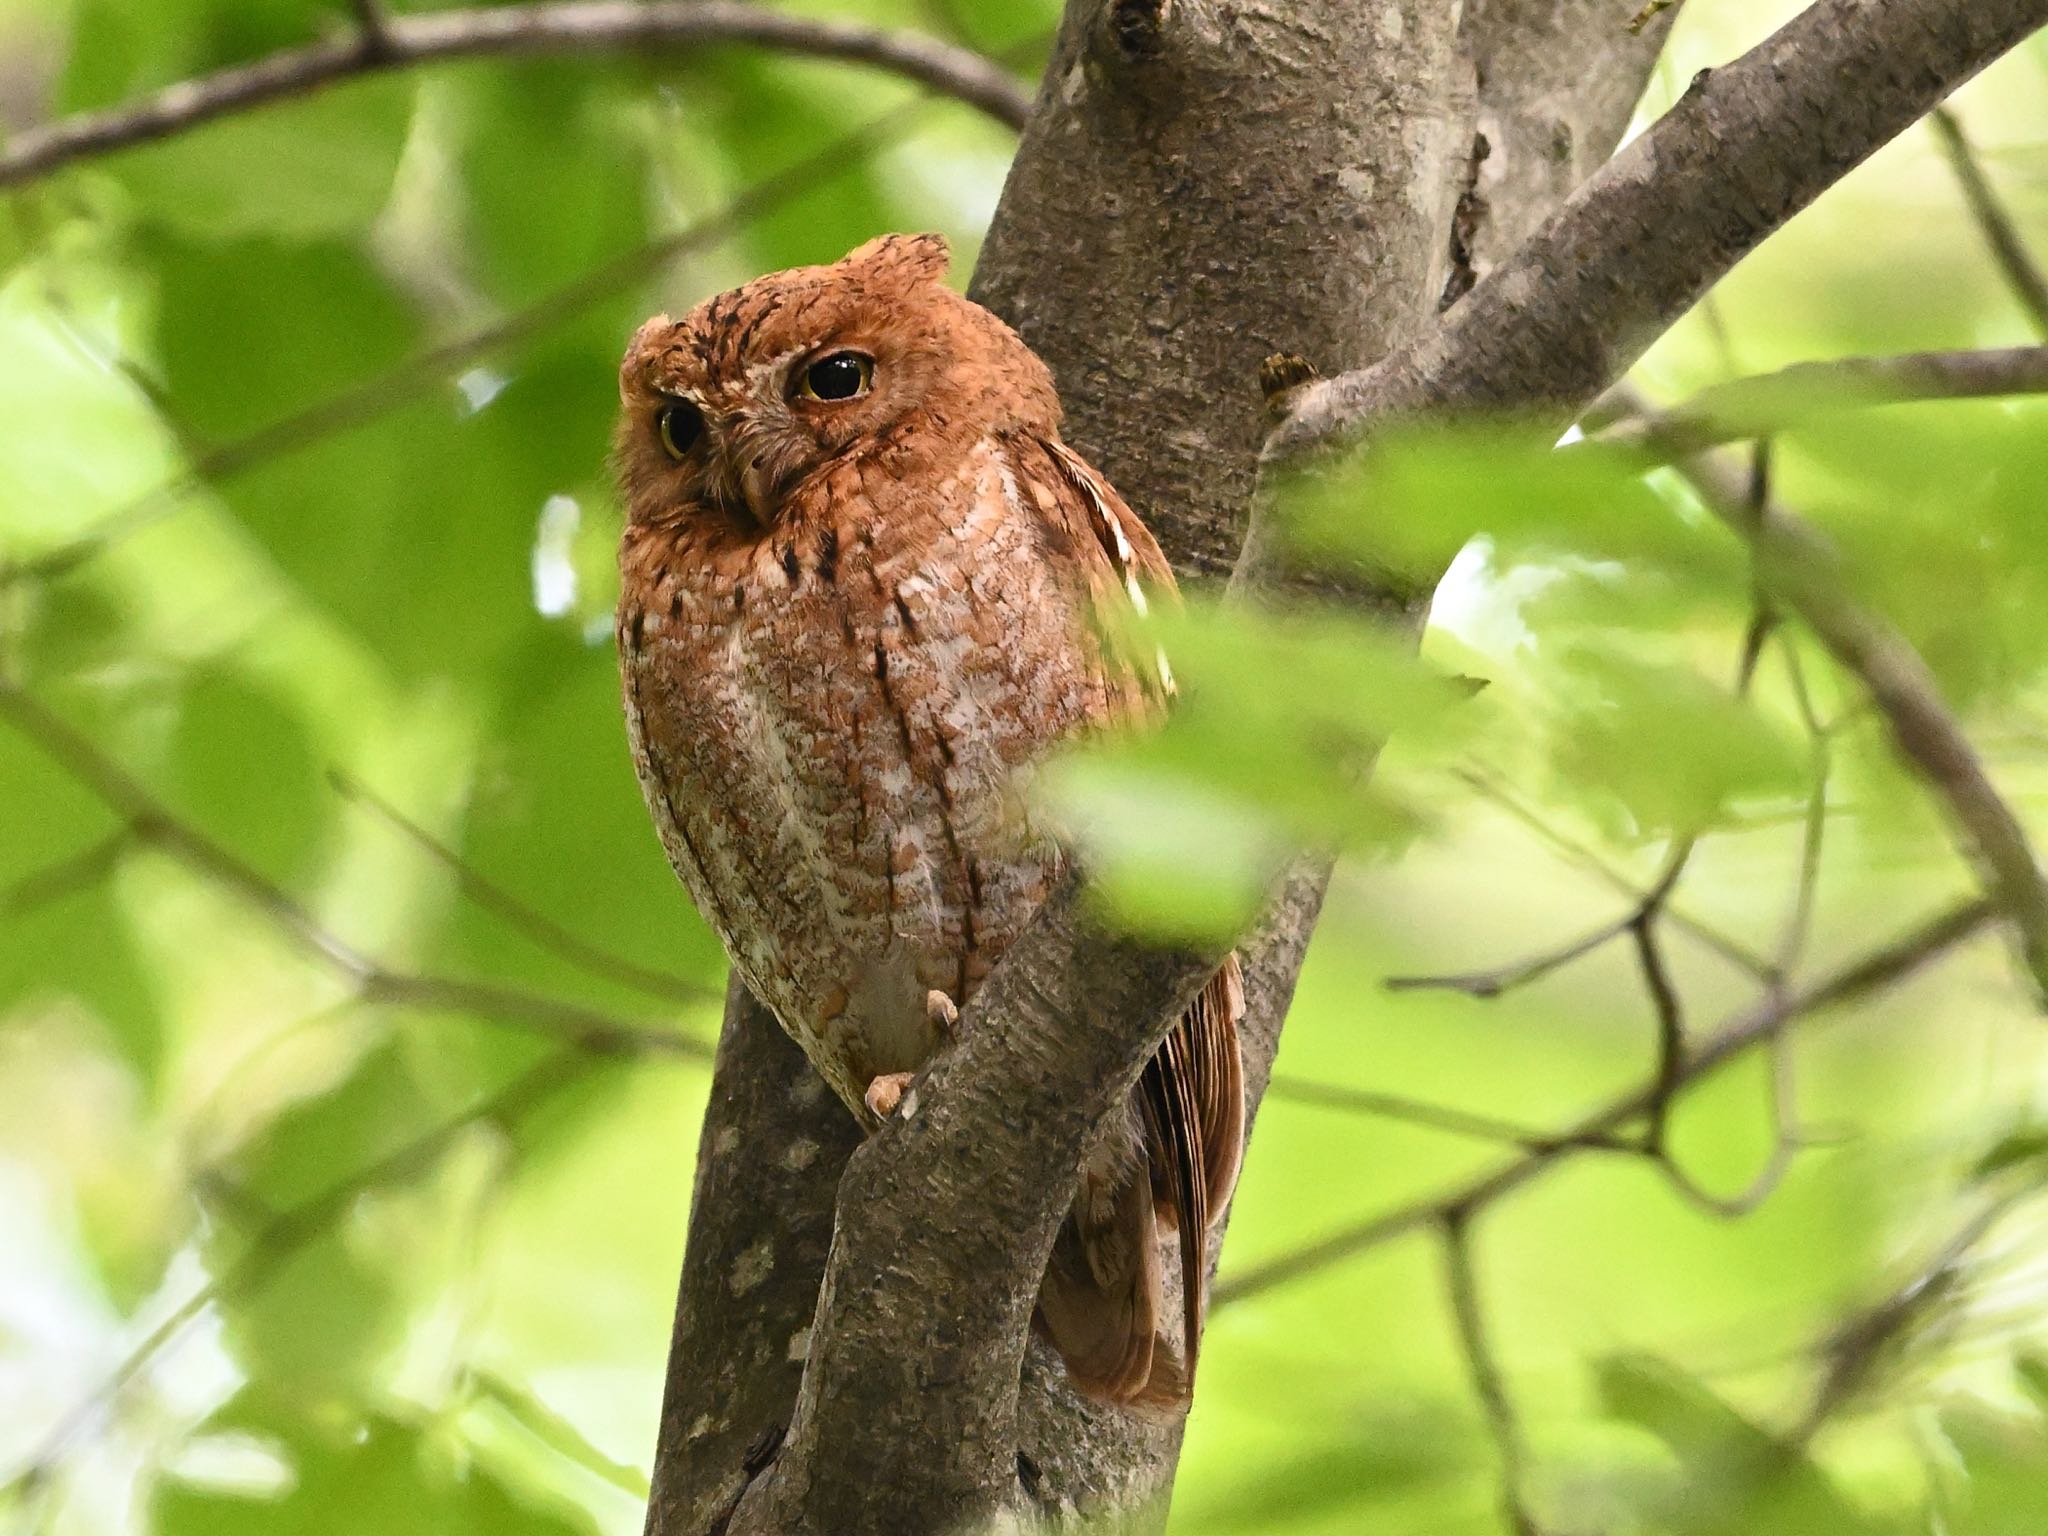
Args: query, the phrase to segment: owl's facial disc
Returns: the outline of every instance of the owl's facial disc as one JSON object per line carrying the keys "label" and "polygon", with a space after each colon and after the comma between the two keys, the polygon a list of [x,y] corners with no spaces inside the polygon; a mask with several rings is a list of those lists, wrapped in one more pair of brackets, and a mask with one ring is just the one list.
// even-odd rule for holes
{"label": "owl's facial disc", "polygon": [[654,433],[667,457],[685,469],[694,469],[709,500],[763,530],[775,524],[791,487],[817,465],[844,449],[870,427],[878,364],[869,352],[834,343],[794,350],[745,370],[743,380],[712,381],[702,393],[662,395],[653,406]]}

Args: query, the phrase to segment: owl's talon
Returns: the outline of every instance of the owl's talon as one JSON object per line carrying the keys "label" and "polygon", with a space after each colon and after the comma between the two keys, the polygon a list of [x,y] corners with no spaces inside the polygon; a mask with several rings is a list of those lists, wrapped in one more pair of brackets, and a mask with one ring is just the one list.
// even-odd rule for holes
{"label": "owl's talon", "polygon": [[950,1035],[957,1024],[960,1008],[944,990],[933,989],[927,992],[926,1009],[929,1020],[944,1034]]}
{"label": "owl's talon", "polygon": [[864,1095],[865,1104],[879,1119],[886,1119],[896,1112],[903,1099],[905,1092],[915,1075],[911,1071],[878,1075],[872,1079]]}

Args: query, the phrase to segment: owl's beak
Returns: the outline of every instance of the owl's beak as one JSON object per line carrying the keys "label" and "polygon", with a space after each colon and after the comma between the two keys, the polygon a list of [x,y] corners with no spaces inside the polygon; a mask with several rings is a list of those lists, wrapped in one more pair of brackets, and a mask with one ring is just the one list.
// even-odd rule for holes
{"label": "owl's beak", "polygon": [[743,508],[763,530],[773,524],[780,488],[763,446],[742,415],[718,423],[715,427],[719,498],[736,512]]}
{"label": "owl's beak", "polygon": [[742,463],[738,478],[741,497],[757,523],[765,529],[773,520],[777,488],[766,469],[763,457],[757,454]]}

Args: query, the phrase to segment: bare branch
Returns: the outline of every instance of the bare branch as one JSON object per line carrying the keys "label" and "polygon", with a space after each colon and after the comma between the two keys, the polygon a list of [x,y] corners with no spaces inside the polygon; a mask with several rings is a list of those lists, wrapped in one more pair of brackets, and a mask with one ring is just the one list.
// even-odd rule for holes
{"label": "bare branch", "polygon": [[678,1004],[702,1002],[710,995],[705,988],[670,972],[654,970],[591,943],[481,874],[435,837],[345,770],[332,770],[328,780],[343,798],[361,805],[454,874],[461,888],[481,907],[502,919],[542,948],[590,974]]}
{"label": "bare branch", "polygon": [[1760,519],[1749,516],[1739,472],[1721,460],[1704,455],[1687,461],[1685,472],[1709,510],[1752,546],[1761,576],[1772,593],[1806,625],[1834,661],[1861,681],[1885,722],[1893,742],[1945,808],[1967,854],[2016,927],[2026,965],[2043,999],[2048,999],[2048,886],[2022,822],[1999,794],[1920,656],[1885,618],[1855,602],[1837,575],[1839,561],[1829,541],[1786,509],[1773,504]]}
{"label": "bare branch", "polygon": [[1600,949],[1633,927],[1641,908],[1599,926],[1579,937],[1525,959],[1482,970],[1436,975],[1400,975],[1387,978],[1384,984],[1388,991],[1431,990],[1455,991],[1482,1000],[1491,1000],[1518,987],[1534,982]]}
{"label": "bare branch", "polygon": [[1460,1211],[1443,1219],[1441,1226],[1447,1293],[1475,1394],[1486,1417],[1500,1463],[1502,1513],[1515,1536],[1539,1536],[1539,1527],[1525,1501],[1526,1453],[1522,1432],[1484,1319],[1472,1250],[1470,1213]]}
{"label": "bare branch", "polygon": [[[1629,914],[1586,938],[1612,938],[1624,933],[1640,911],[1654,902],[1667,921],[1737,968],[1762,981],[1770,976],[1770,962],[1728,934],[1672,904],[1670,888],[1685,865],[1677,857],[1684,843],[1675,845],[1657,882],[1647,891],[1593,849],[1554,826],[1493,779],[1473,770],[1457,770],[1456,777],[1512,816],[1557,853],[1636,902]],[[1577,959],[1582,941],[1565,946],[1564,959]],[[1521,964],[1541,967],[1555,955],[1544,955]],[[1411,984],[1431,985],[1431,978],[1420,978]]]}
{"label": "bare branch", "polygon": [[322,924],[300,901],[173,813],[89,741],[11,682],[0,678],[0,714],[121,819],[126,837],[160,848],[198,874],[238,896],[307,955],[343,978],[362,1001],[461,1012],[566,1040],[589,1051],[637,1051],[708,1059],[709,1047],[664,1025],[631,1022],[575,1003],[464,980],[392,970],[366,956]]}
{"label": "bare branch", "polygon": [[382,54],[391,47],[388,31],[389,19],[380,0],[349,0],[350,8],[357,22],[359,47],[367,54],[374,55]]}
{"label": "bare branch", "polygon": [[1672,1100],[1683,1081],[1686,1045],[1681,1000],[1666,968],[1655,934],[1654,910],[1646,909],[1628,928],[1656,1023],[1656,1062],[1644,1142],[1655,1155],[1663,1155]]}
{"label": "bare branch", "polygon": [[1809,1443],[1827,1421],[1866,1386],[1885,1356],[1930,1312],[1955,1293],[1965,1267],[1981,1243],[2017,1202],[2011,1193],[1989,1200],[1972,1213],[1930,1259],[1922,1263],[1887,1295],[1843,1321],[1821,1345],[1823,1376],[1794,1436],[1796,1443]]}
{"label": "bare branch", "polygon": [[[1535,1151],[1555,1148],[1555,1136],[1502,1119],[1383,1093],[1277,1075],[1268,1084],[1267,1097],[1341,1111],[1355,1112],[1412,1124],[1454,1135]],[[1616,1138],[1609,1143],[1610,1150],[1632,1152],[1638,1150],[1633,1143]]]}
{"label": "bare branch", "polygon": [[1020,127],[1029,111],[1030,96],[1002,66],[979,53],[918,34],[784,14],[731,0],[570,0],[549,3],[444,11],[408,17],[381,17],[370,7],[360,35],[308,45],[176,84],[142,101],[101,112],[80,114],[16,136],[0,156],[0,187],[20,185],[73,161],[166,137],[223,116],[308,95],[346,80],[448,60],[506,55],[528,56],[745,45],[872,66],[898,74],[967,104],[1012,127]]}
{"label": "bare branch", "polygon": [[1594,445],[1641,449],[1668,463],[1724,443],[1789,430],[1822,416],[1846,410],[1922,401],[1992,398],[2048,392],[2048,345],[1999,349],[1925,352],[1796,364],[1773,373],[1736,380],[1708,389],[1678,407],[1618,422],[1588,441]]}
{"label": "bare branch", "polygon": [[1743,255],[1960,84],[2048,21],[2048,0],[1884,0],[1819,0],[1731,65],[1701,74],[1676,106],[1580,189],[1560,211],[1446,315],[1444,323],[1374,367],[1302,388],[1268,455],[1285,464],[1355,443],[1383,420],[1427,409],[1537,411],[1559,431]]}
{"label": "bare branch", "polygon": [[[1523,1155],[1444,1194],[1398,1207],[1285,1256],[1223,1279],[1216,1288],[1212,1305],[1219,1307],[1248,1298],[1405,1235],[1457,1216],[1470,1216],[1564,1162],[1577,1150],[1606,1148],[1619,1133],[1649,1112],[1659,1090],[1654,1082],[1628,1092],[1580,1119],[1550,1145]],[[1951,909],[1799,993],[1768,995],[1689,1052],[1680,1071],[1679,1091],[1691,1088],[1799,1021],[1888,987],[1945,954],[1982,929],[1996,913],[1993,905],[1980,899]]]}
{"label": "bare branch", "polygon": [[2039,335],[2048,340],[2048,277],[2034,259],[2011,214],[1989,181],[1954,111],[1942,106],[1930,114],[1930,125],[1956,177],[1966,203],[2004,279]]}
{"label": "bare branch", "polygon": [[25,875],[0,891],[0,918],[17,919],[103,879],[112,872],[136,842],[134,828],[123,825],[82,850]]}

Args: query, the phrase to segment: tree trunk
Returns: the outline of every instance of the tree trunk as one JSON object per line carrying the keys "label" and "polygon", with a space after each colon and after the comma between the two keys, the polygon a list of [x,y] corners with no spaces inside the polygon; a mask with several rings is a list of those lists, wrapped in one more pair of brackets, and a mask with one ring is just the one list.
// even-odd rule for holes
{"label": "tree trunk", "polygon": [[[1219,580],[1237,559],[1268,422],[1257,367],[1272,352],[1298,353],[1329,374],[1365,366],[1422,328],[1613,151],[1672,13],[1633,37],[1615,0],[1469,0],[1462,8],[1436,0],[1072,0],[974,280],[973,294],[1012,322],[1053,369],[1068,411],[1067,434],[1143,514],[1185,578]],[[700,1148],[648,1517],[648,1536],[708,1536],[759,1521],[733,1516],[793,1417],[842,1172],[857,1140],[853,1126],[763,1009],[733,989]],[[1052,1356],[1032,1342],[1016,1417],[1016,1503],[1049,1517],[1114,1516],[1134,1531],[1162,1525],[1181,1432],[1077,1401]],[[1264,929],[1247,941],[1247,1078],[1256,1104],[1321,900],[1321,880],[1304,875],[1288,885]],[[914,1401],[902,1403],[896,1433],[912,1445],[927,1431]],[[937,1520],[903,1506],[893,1530],[935,1530]]]}

